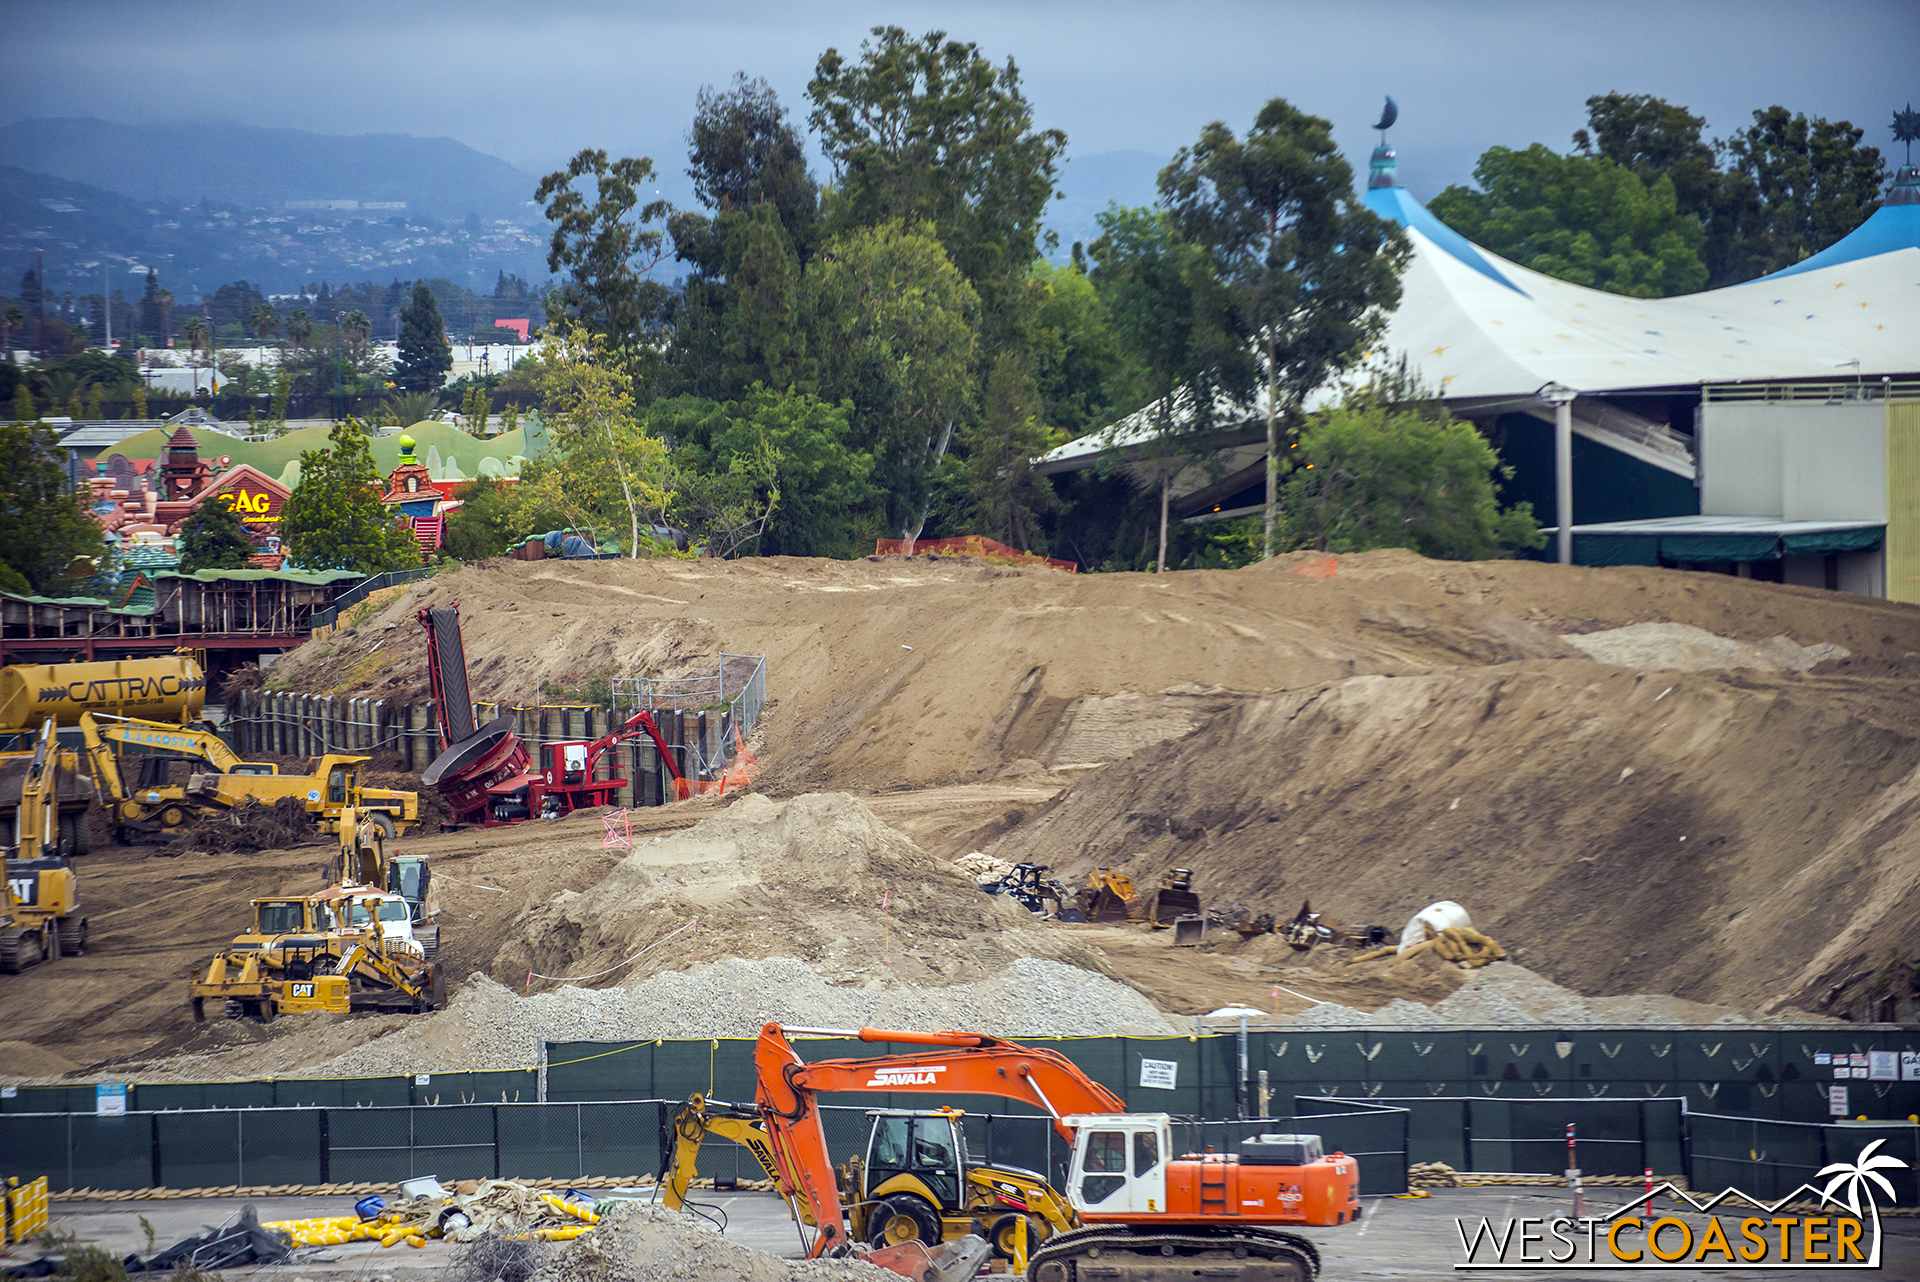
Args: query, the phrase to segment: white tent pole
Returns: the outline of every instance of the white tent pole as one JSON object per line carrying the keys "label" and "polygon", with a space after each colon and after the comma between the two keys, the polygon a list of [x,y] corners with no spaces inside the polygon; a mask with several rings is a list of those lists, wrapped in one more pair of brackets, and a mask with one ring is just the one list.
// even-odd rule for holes
{"label": "white tent pole", "polygon": [[1557,536],[1557,560],[1560,565],[1572,564],[1572,418],[1571,407],[1577,393],[1572,389],[1556,384],[1548,384],[1539,391],[1541,401],[1553,406],[1555,411],[1554,453]]}

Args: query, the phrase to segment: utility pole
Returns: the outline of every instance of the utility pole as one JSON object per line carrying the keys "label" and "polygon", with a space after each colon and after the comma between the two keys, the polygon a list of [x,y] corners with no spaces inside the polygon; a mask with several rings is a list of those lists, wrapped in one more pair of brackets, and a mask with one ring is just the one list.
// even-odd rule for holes
{"label": "utility pole", "polygon": [[106,253],[103,249],[102,264],[104,333],[105,339],[104,346],[110,351],[113,345],[112,336],[111,311],[110,269]]}

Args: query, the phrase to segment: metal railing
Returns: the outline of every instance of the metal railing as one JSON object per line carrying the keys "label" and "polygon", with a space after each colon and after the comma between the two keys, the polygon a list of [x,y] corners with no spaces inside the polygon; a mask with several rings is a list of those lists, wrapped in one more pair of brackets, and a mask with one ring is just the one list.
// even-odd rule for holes
{"label": "metal railing", "polygon": [[720,653],[714,674],[683,678],[613,678],[611,682],[615,721],[622,721],[622,707],[628,709],[626,716],[643,709],[652,713],[694,711],[719,712],[717,732],[706,745],[693,738],[686,743],[695,775],[706,780],[719,777],[737,756],[736,745],[752,733],[766,704],[766,656],[739,655]]}
{"label": "metal railing", "polygon": [[1864,378],[1842,381],[1791,383],[1767,383],[1708,385],[1702,387],[1702,403],[1746,402],[1811,403],[1836,404],[1920,399],[1920,381],[1908,380],[1898,381],[1885,377]]}
{"label": "metal railing", "polygon": [[438,567],[423,566],[412,569],[386,572],[369,578],[335,599],[329,608],[312,616],[311,627],[316,628],[334,625],[341,611],[354,605],[381,589],[431,576],[437,572]]}

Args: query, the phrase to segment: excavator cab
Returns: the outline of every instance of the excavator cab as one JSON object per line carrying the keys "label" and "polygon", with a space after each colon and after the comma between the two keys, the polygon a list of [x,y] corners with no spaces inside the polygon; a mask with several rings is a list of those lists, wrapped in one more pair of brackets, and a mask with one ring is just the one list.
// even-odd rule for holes
{"label": "excavator cab", "polygon": [[1102,1215],[1166,1212],[1167,1160],[1171,1145],[1171,1117],[1166,1114],[1105,1114],[1062,1119],[1078,1129],[1066,1192],[1077,1210]]}

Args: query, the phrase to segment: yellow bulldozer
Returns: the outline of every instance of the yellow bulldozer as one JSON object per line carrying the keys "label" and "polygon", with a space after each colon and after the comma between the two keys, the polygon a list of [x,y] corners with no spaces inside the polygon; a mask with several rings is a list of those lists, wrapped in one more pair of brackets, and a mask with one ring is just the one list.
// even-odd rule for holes
{"label": "yellow bulldozer", "polygon": [[380,827],[348,806],[338,816],[340,849],[329,869],[333,884],[312,895],[251,900],[252,923],[188,985],[194,1021],[203,1023],[208,1000],[222,1001],[227,1016],[270,1022],[281,1013],[375,1011],[418,1014],[445,1004],[445,977],[431,955],[438,947],[438,928],[426,926],[427,872],[425,858],[389,858]]}

